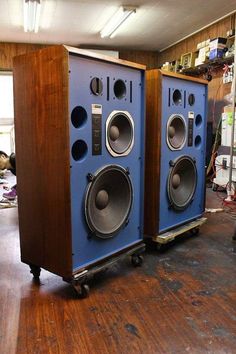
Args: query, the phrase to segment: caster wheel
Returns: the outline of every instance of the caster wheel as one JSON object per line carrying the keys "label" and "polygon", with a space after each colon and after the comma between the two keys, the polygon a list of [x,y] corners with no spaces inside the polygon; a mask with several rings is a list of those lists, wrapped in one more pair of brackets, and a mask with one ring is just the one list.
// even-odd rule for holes
{"label": "caster wheel", "polygon": [[218,188],[218,185],[214,183],[213,182],[212,189],[215,193],[216,192]]}
{"label": "caster wheel", "polygon": [[167,243],[163,244],[157,243],[156,246],[156,250],[162,253],[163,252],[167,251],[170,246],[170,243]]}
{"label": "caster wheel", "polygon": [[143,262],[143,257],[140,255],[132,255],[131,260],[132,264],[134,267],[141,266]]}
{"label": "caster wheel", "polygon": [[30,267],[30,271],[33,275],[34,279],[39,279],[41,271],[41,268],[37,266],[33,265],[29,265]]}
{"label": "caster wheel", "polygon": [[89,295],[90,288],[89,287],[87,284],[73,284],[74,288],[75,289],[77,294],[80,299],[88,297]]}
{"label": "caster wheel", "polygon": [[197,227],[192,229],[191,230],[191,234],[195,236],[197,236],[199,233],[199,228]]}
{"label": "caster wheel", "polygon": [[81,287],[81,298],[85,298],[89,296],[90,289],[88,284],[82,284]]}

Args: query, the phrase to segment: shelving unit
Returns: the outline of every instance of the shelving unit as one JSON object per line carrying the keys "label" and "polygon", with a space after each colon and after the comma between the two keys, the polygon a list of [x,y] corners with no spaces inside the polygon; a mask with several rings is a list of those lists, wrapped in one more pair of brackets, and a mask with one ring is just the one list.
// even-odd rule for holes
{"label": "shelving unit", "polygon": [[[234,53],[230,52],[228,56],[221,58],[217,58],[213,60],[209,60],[209,59],[203,63],[199,65],[186,68],[182,68],[179,72],[177,69],[177,72],[191,76],[192,76],[196,77],[208,72],[210,70],[218,70],[216,69],[221,68],[226,64],[231,65],[234,61]],[[231,47],[235,39],[235,35],[227,38],[227,42],[226,47]],[[193,52],[186,53],[185,55],[190,55],[190,54],[194,57],[198,56],[199,51],[200,49]],[[172,63],[177,62],[177,66],[182,60],[179,59],[172,62]],[[172,71],[176,72],[176,70],[173,65],[171,72]],[[182,54],[181,58],[185,56],[183,55]],[[193,61],[192,58],[191,61]]]}
{"label": "shelving unit", "polygon": [[225,64],[232,64],[234,60],[234,56],[233,55],[228,57],[222,58],[218,58],[214,60],[210,60],[203,64],[199,65],[200,66],[184,69],[183,68],[182,73],[192,76],[198,76],[204,73],[210,68],[216,69],[221,67]]}

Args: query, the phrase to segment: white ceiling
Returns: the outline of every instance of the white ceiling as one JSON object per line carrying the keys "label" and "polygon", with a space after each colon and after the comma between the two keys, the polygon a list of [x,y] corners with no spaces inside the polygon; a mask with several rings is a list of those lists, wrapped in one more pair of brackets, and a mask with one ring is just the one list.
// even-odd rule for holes
{"label": "white ceiling", "polygon": [[[213,22],[222,17],[236,10],[236,0],[145,0],[129,0],[125,1],[107,0],[41,0],[42,8],[41,7],[40,28],[38,33],[25,33],[23,29],[23,0],[0,0],[0,42],[38,43],[45,44],[55,44],[60,43],[75,46],[99,47],[106,48],[146,50],[160,50],[168,46]],[[101,39],[99,33],[102,28],[110,17],[120,5],[125,5],[138,6],[137,12],[128,23],[124,25],[113,39]]]}

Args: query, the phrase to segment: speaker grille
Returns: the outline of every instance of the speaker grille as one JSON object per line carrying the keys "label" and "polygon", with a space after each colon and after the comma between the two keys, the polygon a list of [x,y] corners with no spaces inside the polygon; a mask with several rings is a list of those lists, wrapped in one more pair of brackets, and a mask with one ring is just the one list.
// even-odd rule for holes
{"label": "speaker grille", "polygon": [[130,180],[128,171],[117,165],[109,165],[100,170],[98,170],[89,183],[85,200],[85,215],[88,226],[92,233],[101,238],[109,238],[120,232],[118,231],[126,225],[131,208],[133,199],[133,192],[131,180]]}
{"label": "speaker grille", "polygon": [[184,146],[186,139],[187,134],[186,133],[186,125],[184,117],[181,115],[179,115],[174,114],[169,117],[167,124],[167,143],[171,150],[180,150]]}
{"label": "speaker grille", "polygon": [[170,163],[172,166],[169,173],[168,178],[168,184],[167,188],[169,200],[170,200],[170,204],[174,209],[179,210],[183,210],[188,206],[192,199],[194,195],[196,187],[197,181],[197,172],[194,160],[190,157],[186,156],[182,156],[177,159],[174,162]]}
{"label": "speaker grille", "polygon": [[115,157],[118,156],[123,156],[128,155],[132,148],[134,143],[134,125],[133,120],[130,114],[126,111],[113,111],[109,116],[106,123],[106,144],[107,148],[111,155]]}

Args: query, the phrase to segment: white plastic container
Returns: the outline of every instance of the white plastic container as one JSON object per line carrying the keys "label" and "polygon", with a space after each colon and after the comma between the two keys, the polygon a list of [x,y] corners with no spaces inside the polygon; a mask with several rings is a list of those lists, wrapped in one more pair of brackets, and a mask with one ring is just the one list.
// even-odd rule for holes
{"label": "white plastic container", "polygon": [[[216,177],[213,180],[214,185],[215,183],[215,186],[213,185],[213,189],[218,186],[225,187],[225,189],[229,181],[229,171],[230,159],[230,155],[220,155],[216,157],[215,162]],[[233,156],[233,161],[232,180],[234,182],[236,182],[236,156]]]}
{"label": "white plastic container", "polygon": [[[231,146],[231,142],[232,126],[233,125],[229,123],[233,120],[231,119],[229,119],[229,113],[222,113],[222,117],[221,134],[221,145],[226,146]],[[235,122],[234,139],[234,146],[236,143],[236,124]],[[232,117],[232,114],[231,115]],[[235,116],[236,118],[236,115]]]}

